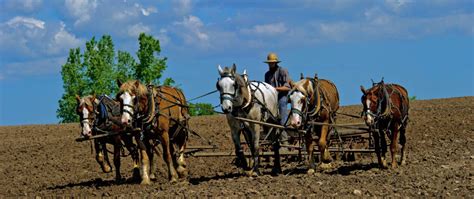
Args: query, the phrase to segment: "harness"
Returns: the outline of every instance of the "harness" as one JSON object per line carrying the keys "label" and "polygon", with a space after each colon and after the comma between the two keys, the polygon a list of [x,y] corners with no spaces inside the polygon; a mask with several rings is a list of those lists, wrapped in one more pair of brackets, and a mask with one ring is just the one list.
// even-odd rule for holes
{"label": "harness", "polygon": [[[374,84],[373,88],[378,86],[379,90],[377,96],[379,100],[377,102],[377,112],[374,113],[370,111],[370,107],[366,107],[364,104],[364,111],[362,112],[362,116],[371,115],[374,119],[374,127],[378,129],[388,130],[390,126],[393,119],[393,109],[395,109],[400,113],[401,119],[399,128],[405,128],[407,124],[408,118],[408,108],[407,103],[404,102],[404,98],[400,91],[391,84],[386,84],[382,81]],[[392,103],[391,96],[396,93],[401,101],[401,107],[394,106],[393,101]],[[388,121],[387,127],[382,127],[382,121]],[[388,90],[392,90],[389,94]],[[366,98],[366,94],[362,97]]]}
{"label": "harness", "polygon": [[[304,104],[302,110],[298,110],[298,109],[292,107],[290,111],[290,113],[294,113],[298,115],[302,118],[303,121],[307,121],[307,119],[320,117],[319,116],[320,112],[322,110],[321,108],[328,110],[330,113],[330,107],[327,107],[324,102],[325,102],[327,97],[325,96],[324,92],[320,92],[321,88],[319,83],[319,79],[317,77],[313,78],[305,78],[312,82],[313,90],[313,95],[310,97],[306,96],[306,99]],[[301,93],[302,95],[306,95],[303,92],[296,89],[294,89],[289,93],[290,97],[293,93]],[[310,110],[309,109],[310,105],[314,107],[314,109]]]}

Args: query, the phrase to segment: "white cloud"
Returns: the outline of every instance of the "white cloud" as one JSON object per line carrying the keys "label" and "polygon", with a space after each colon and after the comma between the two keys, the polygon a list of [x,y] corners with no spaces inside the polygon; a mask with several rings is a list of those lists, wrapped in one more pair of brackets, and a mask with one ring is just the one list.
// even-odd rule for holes
{"label": "white cloud", "polygon": [[76,48],[80,46],[83,42],[81,39],[76,38],[76,36],[72,34],[65,30],[66,25],[62,22],[61,22],[59,31],[55,33],[51,41],[48,45],[49,49],[48,54],[55,54],[69,52],[67,51],[71,48]]}
{"label": "white cloud", "polygon": [[24,17],[20,16],[16,16],[8,21],[7,24],[12,27],[24,26],[31,29],[37,28],[44,29],[45,22],[34,18]]}
{"label": "white cloud", "polygon": [[141,23],[137,23],[139,24],[135,24],[128,27],[128,35],[135,38],[138,38],[139,34],[142,33],[149,33],[151,29],[147,26]]}
{"label": "white cloud", "polygon": [[3,77],[3,79],[20,76],[41,75],[59,73],[62,64],[64,64],[66,60],[66,57],[54,57],[50,58],[47,58],[29,61],[13,62],[5,64],[0,72],[0,77]]}
{"label": "white cloud", "polygon": [[184,15],[190,13],[190,12],[192,8],[192,4],[191,0],[174,0],[174,9],[177,14]]}
{"label": "white cloud", "polygon": [[203,31],[203,27],[204,25],[200,19],[198,17],[190,15],[191,16],[185,17],[184,16],[183,21],[179,22],[175,22],[174,24],[178,26],[182,27],[186,30],[179,33],[184,37],[185,42],[189,44],[193,43],[197,43],[201,45],[202,46],[208,46],[209,44],[209,35]]}
{"label": "white cloud", "polygon": [[5,5],[6,8],[20,11],[29,12],[35,11],[37,9],[41,6],[42,2],[42,0],[6,0]]}
{"label": "white cloud", "polygon": [[160,42],[161,47],[162,46],[165,46],[170,43],[170,38],[167,33],[167,30],[165,29],[160,29],[160,31],[158,35],[156,36]]}
{"label": "white cloud", "polygon": [[144,16],[148,16],[153,13],[157,13],[157,9],[155,7],[143,8],[142,6],[141,11]]}
{"label": "white cloud", "polygon": [[399,12],[410,3],[414,3],[413,2],[412,0],[385,0],[385,4],[389,6],[393,11],[398,13]]}
{"label": "white cloud", "polygon": [[253,34],[272,35],[276,35],[284,33],[288,30],[285,24],[281,22],[279,23],[268,24],[256,25],[250,29],[242,29],[242,32],[248,34]]}
{"label": "white cloud", "polygon": [[86,22],[90,20],[91,18],[92,13],[94,12],[98,5],[97,0],[65,0],[65,5],[67,9],[72,16],[76,18],[75,24],[73,25],[78,25]]}

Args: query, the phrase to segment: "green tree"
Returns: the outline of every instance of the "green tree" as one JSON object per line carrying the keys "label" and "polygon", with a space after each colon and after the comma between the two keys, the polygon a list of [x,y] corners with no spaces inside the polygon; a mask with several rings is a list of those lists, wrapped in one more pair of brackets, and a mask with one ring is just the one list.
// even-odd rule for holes
{"label": "green tree", "polygon": [[133,79],[133,73],[132,68],[133,70],[136,66],[136,62],[134,58],[130,55],[130,53],[123,51],[118,51],[117,55],[116,74],[115,80],[116,79],[118,79],[124,82],[128,80]]}
{"label": "green tree", "polygon": [[191,116],[209,115],[211,115],[215,114],[212,104],[206,103],[191,103],[189,104],[190,108],[190,112]]}
{"label": "green tree", "polygon": [[80,48],[76,48],[74,49],[70,49],[68,58],[66,63],[62,67],[61,73],[63,81],[63,85],[64,93],[59,101],[59,107],[56,112],[57,116],[61,123],[77,122],[79,118],[75,112],[76,106],[76,102],[75,95],[84,95],[84,88],[86,87],[86,83],[84,79],[84,69],[81,60]]}
{"label": "green tree", "polygon": [[84,53],[84,64],[86,68],[87,84],[87,91],[90,93],[94,93],[98,95],[115,93],[117,89],[114,83],[115,82],[114,63],[114,55],[115,57],[114,46],[111,37],[107,35],[105,35],[97,42],[94,37],[86,43],[86,49]]}
{"label": "green tree", "polygon": [[[125,81],[131,79],[137,79],[145,83],[159,84],[162,73],[166,68],[166,58],[159,58],[161,50],[159,40],[155,39],[151,36],[142,33],[139,37],[139,49],[137,52],[139,63],[127,52],[118,50],[117,57],[114,49],[114,45],[111,36],[107,35],[102,36],[98,42],[94,36],[90,41],[86,41],[86,47],[82,55],[79,48],[71,50],[67,62],[62,67],[61,73],[63,80],[64,93],[62,97],[59,101],[59,107],[57,111],[57,115],[61,123],[78,121],[78,117],[75,112],[76,102],[75,95],[82,96],[92,94],[100,95],[105,94],[109,95],[115,94],[118,88],[115,83],[117,79]],[[173,85],[175,80],[167,78],[162,82],[167,85]]]}
{"label": "green tree", "polygon": [[[167,68],[166,63],[167,58],[159,58],[161,50],[159,40],[155,39],[151,36],[144,33],[139,34],[139,49],[137,53],[138,61],[139,59],[139,64],[136,64],[135,71],[135,79],[137,79],[144,83],[149,84],[149,83],[156,84],[160,84],[159,80],[162,76],[162,72]],[[170,81],[167,82],[170,83]]]}

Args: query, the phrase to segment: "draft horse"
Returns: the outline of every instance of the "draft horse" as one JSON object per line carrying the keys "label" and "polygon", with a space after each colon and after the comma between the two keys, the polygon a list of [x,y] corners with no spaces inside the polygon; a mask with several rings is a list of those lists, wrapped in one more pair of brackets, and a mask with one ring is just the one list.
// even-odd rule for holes
{"label": "draft horse", "polygon": [[[120,120],[120,104],[116,101],[106,96],[101,96],[97,99],[95,95],[90,95],[80,98],[82,97],[76,95],[77,105],[76,112],[80,117],[81,129],[81,135],[84,137],[89,137],[96,135],[103,134],[104,132],[122,132],[123,130]],[[120,133],[120,134],[112,136],[94,139],[94,145],[96,156],[96,160],[102,168],[103,172],[108,173],[112,171],[108,157],[108,153],[106,145],[108,143],[113,145],[114,162],[116,178],[116,181],[121,181],[122,179],[120,171],[120,159],[123,143],[130,153],[134,164],[133,175],[134,178],[138,178],[139,169],[138,167],[139,155],[135,144],[134,144],[131,136],[124,133]]]}
{"label": "draft horse", "polygon": [[311,174],[315,172],[315,162],[313,154],[314,145],[313,134],[319,135],[318,146],[321,156],[321,161],[320,168],[327,168],[332,160],[328,148],[328,142],[330,127],[327,125],[310,125],[311,121],[331,124],[335,123],[336,112],[339,108],[339,96],[337,88],[331,81],[323,79],[319,79],[316,74],[313,78],[304,78],[303,74],[301,74],[301,79],[297,82],[290,82],[292,89],[289,93],[288,99],[291,104],[291,109],[289,119],[289,125],[294,128],[306,130],[305,139],[306,148],[308,153],[308,169],[307,173]]}
{"label": "draft horse", "polygon": [[[176,182],[179,177],[185,177],[188,173],[184,156],[184,151],[186,147],[186,142],[188,138],[188,131],[189,109],[184,95],[181,90],[168,86],[146,86],[137,80],[131,80],[124,83],[118,80],[119,90],[117,95],[117,99],[121,104],[122,115],[121,120],[122,124],[129,127],[141,129],[141,133],[135,137],[140,151],[142,184],[150,184],[150,179],[155,179],[156,163],[153,159],[153,151],[157,143],[161,142],[163,149],[163,156],[168,168],[168,174],[170,182]],[[175,153],[175,145],[178,149]],[[178,157],[174,157],[176,152]]]}
{"label": "draft horse", "polygon": [[[222,110],[226,114],[227,120],[231,130],[232,139],[235,147],[235,152],[237,156],[236,165],[249,172],[246,173],[250,176],[260,175],[259,166],[259,147],[261,126],[258,124],[238,121],[235,117],[240,117],[253,120],[279,124],[278,103],[276,89],[267,83],[256,81],[249,81],[245,70],[242,76],[236,72],[236,66],[234,63],[233,66],[222,69],[219,64],[218,69],[220,77],[217,82],[216,86],[220,93],[220,102]],[[249,146],[252,157],[252,168],[249,169],[242,149],[240,137],[242,131]],[[277,174],[281,173],[281,169],[279,151],[279,141],[274,141],[274,149],[275,155],[273,173]],[[264,132],[271,133],[269,128],[263,127]]]}
{"label": "draft horse", "polygon": [[409,103],[408,93],[405,88],[397,84],[385,84],[383,80],[380,83],[374,83],[371,88],[366,90],[363,86],[360,87],[363,94],[361,98],[363,106],[362,115],[367,125],[373,129],[378,130],[373,133],[375,144],[375,149],[380,167],[384,168],[388,168],[385,155],[387,151],[387,145],[384,133],[391,140],[390,147],[392,160],[391,165],[392,169],[397,167],[396,156],[398,152],[398,146],[397,139],[401,146],[401,153],[400,164],[404,166],[406,159],[406,129],[408,121]]}

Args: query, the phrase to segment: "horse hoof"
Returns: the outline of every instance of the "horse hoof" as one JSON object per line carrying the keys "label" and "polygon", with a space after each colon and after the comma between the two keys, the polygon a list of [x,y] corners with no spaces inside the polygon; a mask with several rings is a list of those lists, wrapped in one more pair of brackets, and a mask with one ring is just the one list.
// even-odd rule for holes
{"label": "horse hoof", "polygon": [[245,171],[246,175],[249,177],[257,177],[258,175],[258,173],[252,170],[248,171]]}
{"label": "horse hoof", "polygon": [[157,179],[155,174],[150,174],[150,178],[149,176],[150,180],[154,181],[158,180]]}
{"label": "horse hoof", "polygon": [[177,178],[172,178],[170,181],[171,184],[176,184],[178,182]]}
{"label": "horse hoof", "polygon": [[177,172],[180,178],[183,178],[188,176],[188,172],[186,168],[182,167],[178,167],[177,170]]}
{"label": "horse hoof", "polygon": [[319,168],[323,170],[327,170],[332,168],[332,165],[329,163],[321,163],[319,166]]}
{"label": "horse hoof", "polygon": [[103,165],[102,168],[102,169],[104,173],[108,173],[112,172],[112,168],[111,167],[107,165]]}
{"label": "horse hoof", "polygon": [[309,175],[313,175],[315,172],[315,170],[313,169],[308,169],[307,174]]}
{"label": "horse hoof", "polygon": [[151,183],[152,182],[148,179],[144,180],[142,180],[140,184],[143,185],[150,185]]}
{"label": "horse hoof", "polygon": [[404,160],[402,160],[401,163],[402,166],[406,165],[406,161]]}

